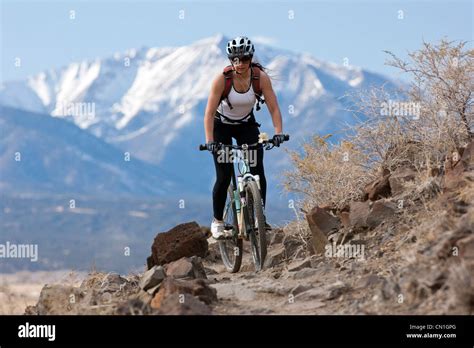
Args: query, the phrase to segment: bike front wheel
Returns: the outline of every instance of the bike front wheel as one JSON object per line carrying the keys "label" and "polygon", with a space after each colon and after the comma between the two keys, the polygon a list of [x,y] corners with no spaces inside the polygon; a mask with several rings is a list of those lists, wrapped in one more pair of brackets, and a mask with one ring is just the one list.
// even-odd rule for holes
{"label": "bike front wheel", "polygon": [[238,272],[241,266],[243,249],[243,240],[239,236],[239,231],[236,207],[233,195],[232,185],[228,188],[229,198],[225,207],[223,218],[226,230],[232,230],[232,238],[228,238],[223,240],[219,240],[219,247],[223,263],[228,271],[232,273]]}
{"label": "bike front wheel", "polygon": [[246,206],[247,232],[249,236],[255,268],[257,272],[263,269],[264,264],[267,253],[267,247],[266,234],[265,221],[260,191],[256,182],[250,180],[247,184],[245,189],[247,206]]}

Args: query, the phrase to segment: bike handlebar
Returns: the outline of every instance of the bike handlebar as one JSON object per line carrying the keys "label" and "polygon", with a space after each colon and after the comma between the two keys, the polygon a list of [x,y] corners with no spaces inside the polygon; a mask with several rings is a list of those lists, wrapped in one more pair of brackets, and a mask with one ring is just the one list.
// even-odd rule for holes
{"label": "bike handlebar", "polygon": [[[259,145],[264,146],[268,144],[274,145],[273,139],[268,139],[270,140],[264,140],[264,141],[253,144],[248,145],[249,148],[254,147]],[[219,148],[226,147],[232,148],[233,149],[240,150],[242,149],[242,145],[228,145],[220,143],[218,144]],[[206,144],[200,144],[199,146],[199,150],[202,151],[208,150]],[[284,141],[289,141],[290,137],[290,135],[285,133],[284,137]]]}

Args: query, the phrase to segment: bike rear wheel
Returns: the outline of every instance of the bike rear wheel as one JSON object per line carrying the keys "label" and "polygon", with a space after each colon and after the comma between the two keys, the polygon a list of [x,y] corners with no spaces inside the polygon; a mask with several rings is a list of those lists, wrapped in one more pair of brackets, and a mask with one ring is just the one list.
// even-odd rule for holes
{"label": "bike rear wheel", "polygon": [[237,213],[231,185],[228,190],[229,198],[225,206],[223,218],[226,229],[232,229],[233,236],[234,237],[218,241],[222,260],[227,270],[232,273],[238,272],[241,266],[243,250],[243,240],[239,236]]}
{"label": "bike rear wheel", "polygon": [[[245,189],[247,206],[246,205],[247,232],[249,236],[255,268],[257,272],[263,269],[264,264],[267,253],[266,228],[260,191],[256,182],[250,180],[247,184]],[[257,223],[257,228],[255,228],[255,223]]]}

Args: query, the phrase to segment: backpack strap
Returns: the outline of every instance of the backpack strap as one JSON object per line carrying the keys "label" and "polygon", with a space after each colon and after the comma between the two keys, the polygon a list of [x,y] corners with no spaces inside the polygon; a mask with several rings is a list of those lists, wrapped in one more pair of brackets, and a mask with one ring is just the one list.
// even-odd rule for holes
{"label": "backpack strap", "polygon": [[227,65],[229,66],[225,67],[223,72],[225,79],[225,87],[223,93],[221,97],[221,101],[225,99],[231,110],[233,108],[228,98],[228,96],[232,87],[233,79],[233,70],[234,70],[232,65]]}
{"label": "backpack strap", "polygon": [[264,69],[263,68],[259,63],[252,63],[252,84],[255,95],[257,99],[257,101],[256,110],[259,111],[261,107],[260,106],[260,102],[262,105],[265,101],[263,97],[262,96],[262,92],[260,84],[260,71]]}
{"label": "backpack strap", "polygon": [[[260,85],[260,72],[264,68],[258,63],[251,63],[252,75],[252,85],[257,101],[256,110],[258,111],[261,109],[260,104],[266,103],[262,95],[262,91]],[[233,73],[234,69],[232,65],[229,65],[224,68],[223,72],[225,79],[225,85],[224,90],[221,97],[221,101],[225,99],[231,110],[233,108],[228,98],[228,96],[232,87],[233,81]]]}

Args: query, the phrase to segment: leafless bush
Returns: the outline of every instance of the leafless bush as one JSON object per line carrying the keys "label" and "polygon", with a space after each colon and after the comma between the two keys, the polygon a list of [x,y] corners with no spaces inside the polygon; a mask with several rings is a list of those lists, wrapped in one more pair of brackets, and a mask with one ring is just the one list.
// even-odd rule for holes
{"label": "leafless bush", "polygon": [[343,205],[348,201],[359,197],[361,188],[375,176],[387,169],[391,171],[401,165],[409,165],[421,171],[442,167],[446,153],[451,153],[465,144],[472,135],[473,115],[474,65],[474,51],[465,49],[466,42],[455,43],[442,40],[437,44],[423,43],[422,49],[408,54],[411,62],[406,62],[389,52],[391,59],[386,63],[413,77],[408,90],[390,91],[384,86],[350,96],[356,101],[350,110],[358,121],[356,126],[348,127],[346,141],[333,145],[329,144],[326,137],[314,136],[313,141],[303,145],[304,153],[292,152],[291,156],[295,170],[285,173],[284,188],[290,191],[303,193],[305,198],[302,209],[309,210],[315,205],[334,204]]}
{"label": "leafless bush", "polygon": [[363,165],[367,161],[364,155],[355,150],[352,143],[345,141],[336,145],[331,145],[328,141],[329,135],[324,137],[314,136],[313,141],[309,143],[303,144],[304,153],[302,155],[295,151],[289,153],[295,165],[295,170],[286,172],[284,184],[285,189],[296,192],[303,193],[306,198],[303,203],[303,210],[310,210],[314,205],[331,204],[343,204],[343,202],[355,198],[360,195],[360,190],[364,183],[366,175],[365,169]]}
{"label": "leafless bush", "polygon": [[407,91],[388,92],[382,87],[363,92],[356,96],[357,102],[351,111],[362,121],[355,126],[350,137],[356,148],[368,156],[370,165],[379,165],[391,169],[403,163],[408,163],[418,168],[441,167],[445,154],[463,146],[472,135],[473,113],[474,68],[474,50],[465,50],[465,42],[455,43],[442,40],[438,45],[423,43],[422,49],[408,54],[412,62],[406,62],[387,51],[392,59],[386,63],[411,75],[412,81]]}

